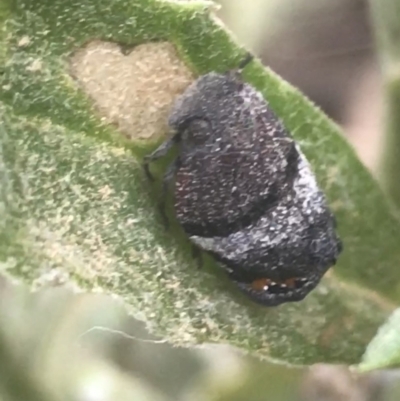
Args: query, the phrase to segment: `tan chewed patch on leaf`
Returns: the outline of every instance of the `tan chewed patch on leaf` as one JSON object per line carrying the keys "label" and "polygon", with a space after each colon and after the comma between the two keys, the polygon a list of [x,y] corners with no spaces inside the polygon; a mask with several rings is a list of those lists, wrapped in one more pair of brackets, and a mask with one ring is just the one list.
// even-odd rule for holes
{"label": "tan chewed patch on leaf", "polygon": [[119,45],[107,42],[93,41],[78,51],[71,57],[71,72],[87,94],[94,100],[96,107],[107,122],[114,124],[129,138],[138,139],[156,138],[164,134],[168,128],[167,123],[169,111],[173,101],[190,83],[193,79],[192,74],[179,58],[172,44],[166,42],[160,43],[148,43],[137,46],[128,54],[123,54]]}

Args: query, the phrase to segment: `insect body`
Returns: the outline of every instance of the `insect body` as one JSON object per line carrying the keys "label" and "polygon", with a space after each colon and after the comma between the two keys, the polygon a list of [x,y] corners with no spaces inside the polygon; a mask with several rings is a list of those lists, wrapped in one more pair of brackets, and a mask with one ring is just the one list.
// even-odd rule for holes
{"label": "insect body", "polygon": [[167,170],[164,177],[164,197],[170,183],[175,180],[174,202],[177,219],[191,240],[197,247],[213,256],[242,291],[254,301],[267,306],[274,306],[285,302],[301,300],[315,287],[328,268],[334,264],[341,251],[341,243],[335,231],[335,220],[326,203],[325,196],[318,187],[316,180],[304,155],[259,92],[241,79],[241,71],[252,58],[248,57],[241,65],[239,69],[220,74],[213,72],[200,77],[177,99],[170,114],[169,123],[176,133],[145,159],[145,168],[149,175],[148,163],[165,155],[172,146],[177,145],[180,153]]}

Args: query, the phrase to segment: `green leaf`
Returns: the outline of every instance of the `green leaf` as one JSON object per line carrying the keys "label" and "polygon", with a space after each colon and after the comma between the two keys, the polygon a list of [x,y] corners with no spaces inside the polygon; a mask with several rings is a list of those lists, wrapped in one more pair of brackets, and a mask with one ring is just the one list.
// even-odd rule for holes
{"label": "green leaf", "polygon": [[379,178],[384,189],[398,210],[400,206],[400,187],[398,184],[398,175],[400,167],[399,161],[400,137],[400,120],[398,111],[400,104],[400,91],[399,60],[400,54],[398,45],[400,37],[400,3],[396,0],[369,0],[369,4],[371,12],[371,17],[372,27],[374,31],[377,54],[380,64],[381,79],[383,83],[384,106],[385,110],[384,115],[385,119],[384,124],[383,150],[380,154],[379,167]]}
{"label": "green leaf", "polygon": [[[237,65],[246,51],[236,44],[213,14],[210,3],[154,0],[18,0],[3,4],[0,15],[3,20],[0,87],[0,214],[0,269],[11,277],[23,280],[34,288],[56,284],[113,294],[123,300],[129,313],[146,322],[150,330],[176,344],[211,342],[230,343],[255,354],[294,363],[333,362],[357,362],[371,338],[400,298],[397,267],[400,230],[378,186],[358,160],[336,126],[296,90],[256,61],[246,69],[245,78],[261,91],[306,153],[337,215],[345,250],[336,267],[303,302],[268,309],[256,305],[243,298],[212,261],[208,260],[203,271],[198,271],[189,254],[187,241],[177,226],[166,233],[157,212],[156,198],[140,167],[140,156],[149,151],[166,131],[163,127],[168,111],[168,103],[193,76],[213,70],[224,71]],[[122,44],[122,50],[104,41]]]}
{"label": "green leaf", "polygon": [[358,368],[362,371],[367,371],[371,370],[396,367],[400,367],[400,309],[396,309],[389,318],[387,322],[381,327],[376,335],[368,346],[360,364]]}

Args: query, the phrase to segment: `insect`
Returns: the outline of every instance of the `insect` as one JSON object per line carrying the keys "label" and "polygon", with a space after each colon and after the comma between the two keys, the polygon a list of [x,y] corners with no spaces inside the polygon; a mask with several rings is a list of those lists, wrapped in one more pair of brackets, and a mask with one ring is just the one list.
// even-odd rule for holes
{"label": "insect", "polygon": [[166,220],[164,201],[170,187],[174,183],[174,205],[177,219],[197,249],[211,254],[242,292],[258,303],[267,306],[275,306],[285,302],[302,300],[318,283],[328,268],[335,264],[342,249],[342,244],[336,233],[336,221],[328,207],[324,194],[319,188],[307,160],[296,143],[259,92],[241,79],[242,70],[253,60],[249,54],[237,68],[221,74],[213,72],[201,76],[184,91],[176,100],[169,117],[169,125],[176,133],[144,159],[144,169],[151,179],[149,163],[165,156],[172,147],[177,146],[179,150],[176,158],[168,167],[163,178],[163,190],[161,208]]}

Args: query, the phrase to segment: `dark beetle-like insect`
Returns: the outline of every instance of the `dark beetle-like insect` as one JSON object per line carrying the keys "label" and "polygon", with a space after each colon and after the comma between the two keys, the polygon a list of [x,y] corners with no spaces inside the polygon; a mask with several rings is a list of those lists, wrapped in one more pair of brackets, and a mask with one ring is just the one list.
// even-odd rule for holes
{"label": "dark beetle-like insect", "polygon": [[213,256],[242,291],[254,301],[267,306],[274,306],[285,302],[301,300],[315,287],[329,267],[335,264],[341,249],[341,243],[335,231],[335,219],[327,206],[325,196],[318,187],[316,180],[304,155],[260,93],[241,79],[241,70],[252,60],[249,55],[238,68],[222,74],[212,72],[202,76],[192,83],[176,101],[169,116],[169,124],[176,134],[145,158],[145,170],[150,178],[148,163],[164,156],[173,145],[179,146],[178,156],[166,171],[163,182],[164,186],[163,199],[171,182],[175,179],[174,202],[177,218],[190,239],[197,247]]}

